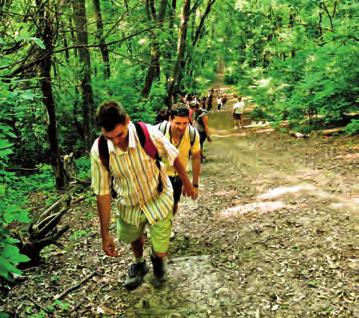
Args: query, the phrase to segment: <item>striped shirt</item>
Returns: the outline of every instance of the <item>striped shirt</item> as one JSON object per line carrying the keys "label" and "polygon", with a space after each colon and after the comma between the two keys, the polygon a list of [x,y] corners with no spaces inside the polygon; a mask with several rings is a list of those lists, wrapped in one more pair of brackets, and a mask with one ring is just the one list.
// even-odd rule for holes
{"label": "striped shirt", "polygon": [[[111,175],[102,163],[99,156],[98,143],[98,137],[95,141],[91,150],[91,168],[92,182],[91,187],[96,195],[105,195],[110,193],[111,176],[114,176],[113,187],[118,195],[116,200],[118,211],[118,215],[127,223],[139,226],[141,214],[144,213],[150,224],[152,224],[159,220],[164,219],[173,208],[173,192],[171,184],[166,173],[165,166],[161,163],[161,176],[164,187],[162,193],[158,193],[157,189],[158,183],[158,168],[156,165],[155,160],[149,157],[141,145],[134,126],[131,122],[128,127],[129,138],[128,149],[123,152],[119,147],[115,147],[112,141],[107,141],[108,145]],[[171,165],[178,155],[177,149],[154,127],[150,125],[146,125],[152,140],[156,147],[160,157],[166,158]]]}

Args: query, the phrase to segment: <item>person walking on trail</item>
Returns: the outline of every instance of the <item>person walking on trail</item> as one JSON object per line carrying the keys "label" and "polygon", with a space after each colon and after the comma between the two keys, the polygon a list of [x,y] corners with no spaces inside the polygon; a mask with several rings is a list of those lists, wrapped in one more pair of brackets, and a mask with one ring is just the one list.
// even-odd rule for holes
{"label": "person walking on trail", "polygon": [[[189,110],[185,105],[174,104],[170,112],[170,122],[164,122],[157,126],[158,128],[171,143],[171,144],[177,148],[179,152],[178,156],[184,166],[186,167],[191,156],[192,170],[192,184],[195,190],[195,194],[194,198],[197,198],[198,194],[199,179],[200,173],[201,163],[200,136],[198,132],[194,127],[190,125]],[[169,161],[164,161],[173,189],[174,204],[173,209],[173,216],[177,212],[183,186],[181,179],[174,167],[167,163]],[[171,233],[171,237],[174,237],[174,233]]]}
{"label": "person walking on trail", "polygon": [[201,163],[202,161],[203,163],[206,158],[203,153],[203,147],[205,140],[207,140],[211,143],[211,139],[209,131],[208,118],[207,111],[204,109],[199,107],[199,105],[196,105],[195,110],[195,122],[194,126],[198,131],[200,135],[201,158]]}
{"label": "person walking on trail", "polygon": [[213,89],[211,89],[210,91],[209,89],[207,100],[207,111],[210,111],[212,109],[214,96]]}
{"label": "person walking on trail", "polygon": [[244,102],[241,96],[237,97],[236,95],[233,97],[237,98],[237,102],[233,105],[233,115],[234,127],[235,129],[242,128],[243,126],[243,114],[245,106]]}
{"label": "person walking on trail", "polygon": [[223,104],[223,100],[221,96],[218,96],[217,99],[217,109],[219,112],[222,108]]}
{"label": "person walking on trail", "polygon": [[[96,139],[91,150],[91,160],[92,188],[96,195],[99,216],[103,250],[109,256],[116,256],[117,252],[113,238],[109,231],[111,215],[111,186],[117,196],[116,200],[117,212],[117,232],[119,240],[131,244],[134,255],[134,262],[130,267],[124,286],[130,290],[135,288],[141,284],[145,275],[150,270],[143,256],[145,225],[150,227],[152,251],[151,258],[153,269],[155,286],[160,284],[164,281],[166,276],[165,258],[168,252],[172,221],[173,199],[173,190],[164,165],[158,160],[159,156],[167,159],[169,165],[173,165],[184,186],[184,194],[193,198],[197,198],[197,190],[192,185],[178,155],[178,150],[160,133],[156,127],[142,123],[132,123],[128,115],[122,105],[115,101],[107,101],[100,106],[96,116],[97,122],[101,128],[102,136]],[[156,160],[152,158],[153,152],[153,147],[156,152],[154,156]],[[107,161],[103,158],[107,156]]]}

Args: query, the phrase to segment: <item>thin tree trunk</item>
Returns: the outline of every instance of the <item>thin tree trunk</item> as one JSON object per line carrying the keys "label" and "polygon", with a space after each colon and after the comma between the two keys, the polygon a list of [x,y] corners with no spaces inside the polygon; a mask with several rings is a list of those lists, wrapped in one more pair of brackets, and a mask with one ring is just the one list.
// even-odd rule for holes
{"label": "thin tree trunk", "polygon": [[206,9],[204,13],[201,18],[200,22],[195,34],[194,39],[192,43],[193,47],[195,47],[197,43],[201,36],[203,28],[205,24],[205,20],[206,20],[210,12],[212,7],[216,0],[209,0],[207,4]]}
{"label": "thin tree trunk", "polygon": [[[169,16],[169,24],[168,22],[169,27],[168,29],[170,34],[169,47],[175,47],[176,43],[176,38],[173,31],[176,14],[177,2],[176,0],[172,0],[171,2]],[[171,60],[172,62],[173,56],[173,50],[166,50],[164,53],[164,58],[170,66],[171,64],[172,66]],[[168,81],[171,75],[171,71],[170,67],[166,67],[164,71],[165,72],[166,82]]]}
{"label": "thin tree trunk", "polygon": [[48,115],[47,131],[47,135],[49,143],[50,153],[50,161],[54,171],[57,189],[64,189],[68,183],[67,177],[60,158],[57,134],[56,120],[55,103],[52,90],[51,71],[52,60],[53,42],[54,35],[56,31],[53,28],[54,25],[51,20],[49,14],[45,14],[45,11],[50,12],[48,7],[46,11],[41,0],[37,0],[36,3],[40,10],[38,10],[39,26],[39,35],[44,42],[46,54],[39,64],[40,78],[40,83],[43,96],[43,102],[46,107]]}
{"label": "thin tree trunk", "polygon": [[94,102],[91,81],[91,62],[89,50],[86,46],[88,45],[87,20],[86,15],[85,0],[73,0],[73,14],[76,29],[77,39],[77,44],[81,46],[79,49],[79,56],[81,67],[81,74],[80,89],[82,97],[82,113],[83,119],[84,141],[86,148],[90,149],[93,137],[92,124],[94,117],[95,110],[94,109]]}
{"label": "thin tree trunk", "polygon": [[[216,0],[208,0],[208,2],[204,13],[201,17],[200,22],[197,28],[194,33],[194,26],[193,29],[194,34],[192,37],[192,47],[195,48],[198,42],[201,38],[202,37],[204,32],[203,32],[205,24],[205,22],[208,17],[212,7]],[[193,77],[194,79],[194,71],[195,71],[191,65],[192,58],[190,54],[188,54],[185,59],[184,65],[188,67],[189,71],[189,78],[190,76],[192,82],[194,82]],[[193,9],[192,7],[191,13],[192,12],[196,9],[196,4]]]}
{"label": "thin tree trunk", "polygon": [[100,2],[99,0],[93,0],[94,8],[95,8],[95,12],[97,27],[97,37],[99,42],[102,58],[105,66],[104,71],[104,75],[105,79],[111,78],[110,77],[110,61],[109,52],[107,46],[103,37],[103,24],[101,11]]}
{"label": "thin tree trunk", "polygon": [[182,9],[182,17],[179,32],[178,38],[177,55],[177,60],[174,67],[172,80],[170,81],[167,93],[167,101],[166,101],[168,105],[172,105],[175,91],[180,88],[180,81],[179,81],[182,63],[185,51],[186,45],[186,41],[188,22],[190,10],[190,4],[191,0],[185,0]]}
{"label": "thin tree trunk", "polygon": [[[152,85],[154,80],[159,78],[160,74],[160,46],[158,41],[159,35],[157,30],[153,32],[151,44],[151,60],[146,75],[144,87],[142,92],[142,96],[147,98],[151,90]],[[156,23],[162,26],[163,21],[166,11],[168,0],[161,0],[159,12],[157,16],[154,10],[151,5],[151,10],[152,14],[155,18]]]}

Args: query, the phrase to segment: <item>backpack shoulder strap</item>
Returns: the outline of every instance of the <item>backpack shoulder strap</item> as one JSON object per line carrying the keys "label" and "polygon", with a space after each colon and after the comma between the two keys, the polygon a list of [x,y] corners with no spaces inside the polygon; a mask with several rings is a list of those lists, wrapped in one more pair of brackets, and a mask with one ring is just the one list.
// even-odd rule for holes
{"label": "backpack shoulder strap", "polygon": [[98,140],[98,147],[100,159],[102,163],[109,172],[110,172],[109,163],[109,151],[107,141],[104,137],[105,136],[101,135]]}
{"label": "backpack shoulder strap", "polygon": [[191,125],[188,126],[189,128],[190,143],[191,147],[192,147],[195,141],[196,135],[196,129]]}
{"label": "backpack shoulder strap", "polygon": [[137,122],[135,123],[134,123],[139,140],[142,147],[145,151],[151,158],[156,159],[156,155],[157,157],[158,155],[157,149],[152,140],[150,137],[146,124],[142,122]]}
{"label": "backpack shoulder strap", "polygon": [[152,140],[150,137],[146,124],[142,122],[136,122],[138,123],[134,123],[139,140],[142,147],[144,149],[148,156],[155,160],[157,168],[159,169],[158,180],[158,184],[157,189],[160,194],[163,190],[163,184],[161,176],[161,169],[160,158],[157,149]]}
{"label": "backpack shoulder strap", "polygon": [[163,133],[161,134],[166,135],[168,128],[169,124],[168,121],[163,121],[158,127],[158,129]]}

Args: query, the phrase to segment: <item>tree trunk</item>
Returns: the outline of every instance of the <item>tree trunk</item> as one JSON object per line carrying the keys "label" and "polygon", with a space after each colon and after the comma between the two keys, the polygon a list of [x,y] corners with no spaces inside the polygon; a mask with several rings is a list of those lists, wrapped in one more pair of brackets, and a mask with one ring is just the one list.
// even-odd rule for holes
{"label": "tree trunk", "polygon": [[101,11],[100,2],[99,0],[93,0],[94,8],[95,8],[95,12],[97,27],[97,37],[99,42],[102,58],[105,66],[104,71],[104,78],[106,79],[110,78],[110,63],[109,52],[103,36],[103,24]]}
{"label": "tree trunk", "polygon": [[[152,33],[151,48],[151,60],[148,68],[144,86],[142,93],[143,97],[147,98],[151,90],[152,85],[154,80],[159,78],[160,74],[160,46],[158,42],[159,35],[157,30]],[[159,25],[162,25],[163,19],[165,15],[167,6],[168,0],[162,0],[160,5],[160,9],[157,18],[153,8],[151,11],[155,17],[156,21]]]}
{"label": "tree trunk", "polygon": [[77,37],[77,44],[80,45],[79,52],[79,56],[81,67],[81,77],[80,88],[82,100],[82,105],[83,127],[85,148],[90,149],[94,137],[92,127],[92,122],[93,122],[95,113],[93,95],[91,83],[91,63],[89,51],[87,47],[88,43],[87,22],[85,4],[85,0],[73,0],[73,14]]}
{"label": "tree trunk", "polygon": [[45,45],[45,50],[39,54],[45,56],[39,61],[40,83],[43,96],[43,102],[46,107],[48,115],[47,133],[50,151],[50,161],[54,171],[57,189],[63,189],[67,186],[68,182],[65,171],[62,164],[59,151],[57,135],[55,103],[52,91],[51,70],[52,58],[53,42],[54,34],[57,32],[52,28],[55,24],[52,22],[48,12],[50,12],[49,8],[45,9],[46,4],[42,3],[42,0],[37,0],[36,3],[39,9],[38,11],[39,27],[38,33]]}
{"label": "tree trunk", "polygon": [[[168,24],[168,31],[170,36],[169,45],[167,45],[171,48],[175,47],[176,43],[176,37],[173,31],[174,30],[174,26],[176,14],[177,2],[176,0],[172,0],[171,2],[168,19],[169,23]],[[164,51],[163,56],[164,54],[164,59],[167,61],[172,61],[173,59],[173,50],[169,49],[169,50]],[[172,71],[170,67],[166,67],[164,70],[166,81],[167,82],[171,76],[171,71]]]}
{"label": "tree trunk", "polygon": [[167,104],[169,105],[173,104],[174,94],[180,87],[180,83],[179,79],[180,77],[181,67],[185,51],[186,45],[186,41],[188,22],[190,11],[190,0],[185,0],[182,9],[182,16],[180,28],[178,37],[177,56],[177,61],[175,64],[173,72],[173,77],[169,84],[167,95]]}
{"label": "tree trunk", "polygon": [[205,11],[200,20],[200,22],[198,27],[196,30],[194,38],[192,42],[193,47],[195,47],[198,41],[201,37],[202,32],[205,24],[205,20],[206,20],[211,10],[211,8],[215,2],[217,0],[209,0],[206,7]]}

